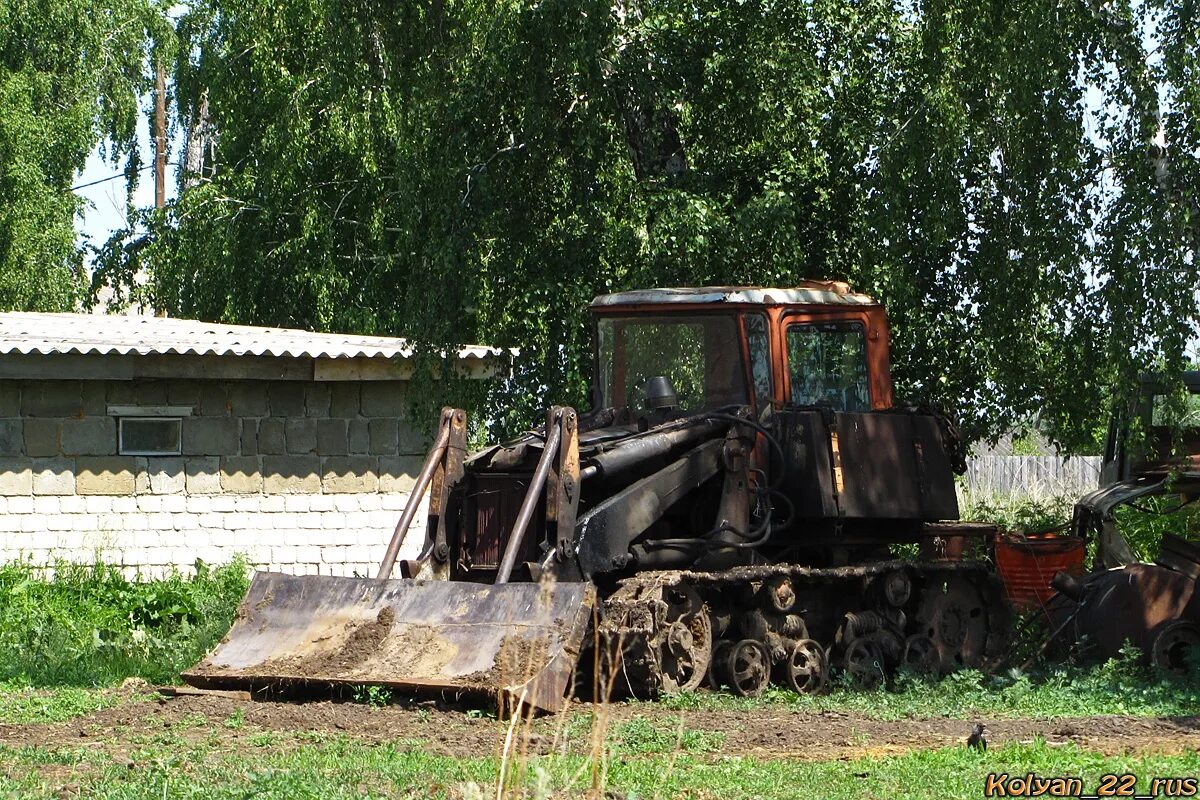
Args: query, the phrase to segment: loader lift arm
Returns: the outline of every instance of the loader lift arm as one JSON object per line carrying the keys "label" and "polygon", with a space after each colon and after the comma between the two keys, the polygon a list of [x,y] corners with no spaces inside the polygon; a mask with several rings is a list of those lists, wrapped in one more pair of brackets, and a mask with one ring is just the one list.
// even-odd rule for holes
{"label": "loader lift arm", "polygon": [[443,516],[448,504],[449,493],[463,476],[463,462],[466,450],[466,414],[464,410],[446,407],[441,410],[438,433],[412,489],[405,509],[395,528],[377,575],[378,580],[391,578],[397,556],[431,480],[433,486],[427,520],[427,543],[418,562],[431,558],[441,569],[434,568],[442,579],[448,578],[449,545],[447,540],[446,521]]}

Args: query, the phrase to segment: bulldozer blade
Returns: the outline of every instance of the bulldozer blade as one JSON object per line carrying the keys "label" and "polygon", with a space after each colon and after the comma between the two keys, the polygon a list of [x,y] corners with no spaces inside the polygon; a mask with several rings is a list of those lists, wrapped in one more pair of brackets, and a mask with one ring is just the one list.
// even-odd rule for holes
{"label": "bulldozer blade", "polygon": [[561,708],[595,604],[595,588],[589,583],[512,583],[493,585],[463,582],[288,575],[257,572],[228,634],[204,659],[181,675],[187,683],[200,688],[233,688],[257,690],[298,685],[376,685],[401,689],[496,693],[510,706],[516,701],[550,712]]}

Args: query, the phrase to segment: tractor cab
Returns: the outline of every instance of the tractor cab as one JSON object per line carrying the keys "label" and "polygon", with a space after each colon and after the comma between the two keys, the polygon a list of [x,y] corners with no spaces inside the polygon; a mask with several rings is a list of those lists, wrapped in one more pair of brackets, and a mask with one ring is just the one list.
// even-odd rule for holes
{"label": "tractor cab", "polygon": [[633,291],[597,297],[591,307],[594,329],[593,408],[618,410],[634,417],[649,412],[686,414],[733,405],[750,407],[759,416],[768,408],[822,408],[832,412],[863,412],[891,407],[892,399],[885,310],[871,298],[851,291],[844,283],[812,281],[787,289],[716,287]]}
{"label": "tractor cab", "polygon": [[886,312],[881,304],[839,282],[808,281],[791,288],[721,287],[649,289],[601,296],[592,302],[595,348],[592,419],[581,421],[581,430],[642,429],[651,429],[673,420],[736,407],[770,428],[778,454],[775,459],[761,434],[753,447],[753,469],[787,496],[814,539],[824,529],[848,541],[855,532],[869,540],[878,519],[921,521],[958,518],[952,471],[962,459],[949,452],[956,444],[950,421],[925,414],[886,413],[893,405]]}

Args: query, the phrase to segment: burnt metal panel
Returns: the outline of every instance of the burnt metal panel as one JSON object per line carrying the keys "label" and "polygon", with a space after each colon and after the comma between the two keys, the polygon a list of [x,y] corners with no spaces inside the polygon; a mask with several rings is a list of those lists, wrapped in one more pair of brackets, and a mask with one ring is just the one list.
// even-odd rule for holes
{"label": "burnt metal panel", "polygon": [[835,417],[843,474],[843,489],[838,499],[846,518],[919,518],[921,514],[917,464],[912,443],[912,427],[909,415],[887,414],[836,413]]}
{"label": "burnt metal panel", "polygon": [[1169,533],[1164,533],[1159,556],[1156,560],[1158,564],[1182,573],[1195,580],[1200,580],[1200,545],[1191,542]]}
{"label": "burnt metal panel", "polygon": [[958,509],[953,475],[938,422],[933,416],[907,413],[838,413],[836,417],[843,472],[844,487],[839,499],[846,518],[943,520],[958,518]]}
{"label": "burnt metal panel", "polygon": [[953,467],[945,444],[940,423],[935,417],[926,415],[911,415],[914,453],[918,471],[918,485],[921,501],[921,518],[927,520],[958,520],[959,512]]}
{"label": "burnt metal panel", "polygon": [[783,490],[792,501],[798,518],[821,519],[834,517],[838,514],[834,494],[829,431],[820,411],[815,410],[778,412],[772,418],[787,458],[787,466]]}
{"label": "burnt metal panel", "polygon": [[[799,410],[780,413],[776,418],[789,461],[785,489],[795,505],[798,517],[810,519],[904,519],[937,521],[959,517],[953,475],[938,422],[933,416],[890,412],[838,413],[826,416],[817,410]],[[839,480],[834,457],[835,448],[840,466]]]}
{"label": "burnt metal panel", "polygon": [[[463,558],[473,568],[497,568],[528,486],[529,474],[487,473],[468,473],[468,485],[464,503]],[[522,560],[533,560],[536,552],[536,537],[527,537]],[[535,512],[540,518],[544,501]]]}

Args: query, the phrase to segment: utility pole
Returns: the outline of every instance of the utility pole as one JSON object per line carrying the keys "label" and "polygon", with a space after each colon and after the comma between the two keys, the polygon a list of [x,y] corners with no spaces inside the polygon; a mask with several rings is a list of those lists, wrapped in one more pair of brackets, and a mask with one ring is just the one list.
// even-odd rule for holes
{"label": "utility pole", "polygon": [[165,70],[160,60],[156,59],[155,117],[154,122],[155,154],[155,205],[157,209],[162,209],[165,204],[166,141],[165,77]]}
{"label": "utility pole", "polygon": [[[161,61],[156,57],[155,61],[156,71],[154,131],[155,147],[155,207],[161,212],[165,205],[166,141],[165,70]],[[153,313],[157,317],[166,317],[165,309],[156,306]],[[146,274],[140,274],[141,282],[145,283],[147,279]],[[135,276],[135,283],[139,280]]]}

